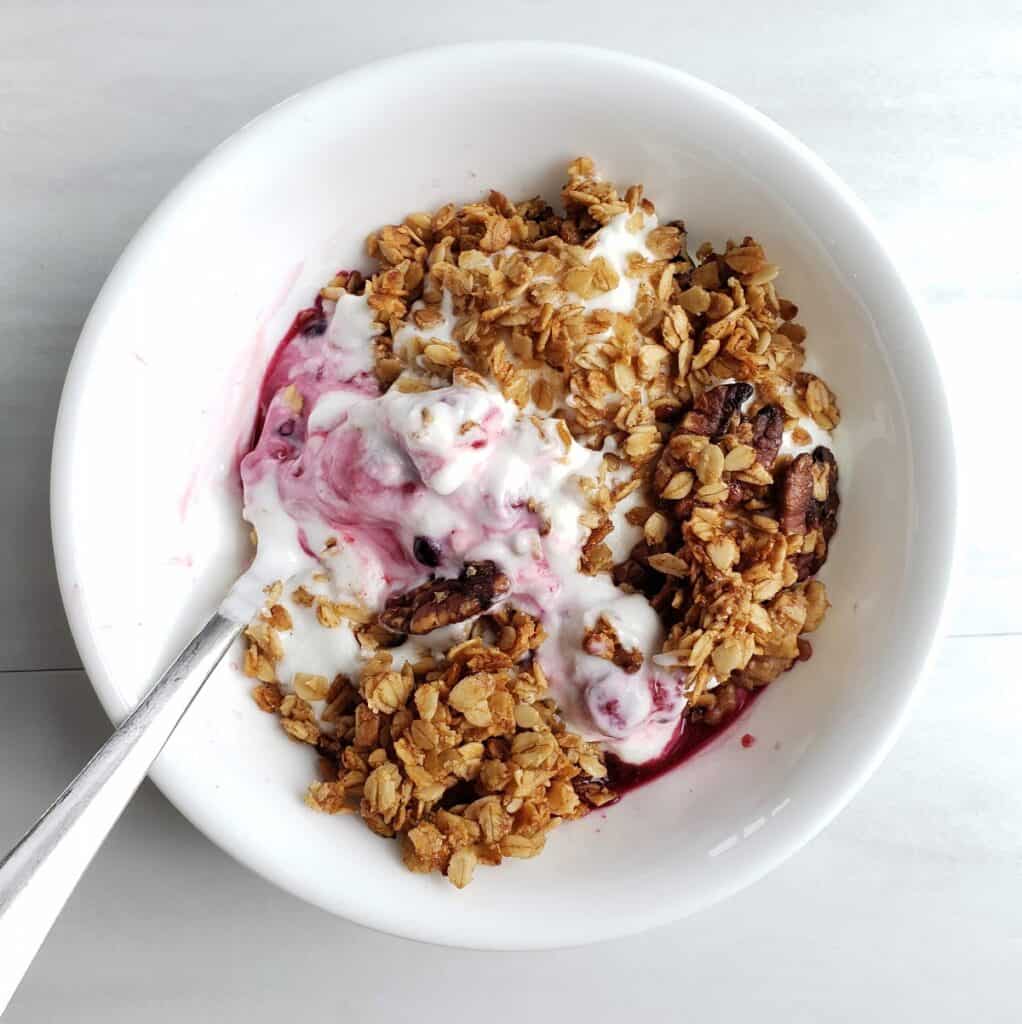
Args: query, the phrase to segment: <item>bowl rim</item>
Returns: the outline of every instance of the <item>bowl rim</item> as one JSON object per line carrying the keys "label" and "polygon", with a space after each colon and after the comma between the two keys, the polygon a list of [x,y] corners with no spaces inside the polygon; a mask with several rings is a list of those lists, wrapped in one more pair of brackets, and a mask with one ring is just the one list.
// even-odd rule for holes
{"label": "bowl rim", "polygon": [[[873,218],[853,192],[824,161],[788,131],[744,101],[678,68],[617,50],[570,43],[522,40],[466,43],[414,49],[353,68],[285,98],[240,127],[195,164],[147,216],[110,271],[81,330],[62,389],[55,428],[50,477],[50,513],[55,562],[63,605],[83,667],[106,713],[116,724],[127,711],[103,664],[86,615],[72,594],[74,555],[71,536],[70,467],[79,402],[94,351],[100,346],[108,318],[136,261],[194,189],[250,135],[271,128],[323,94],[453,58],[554,54],[563,59],[613,65],[614,70],[655,74],[678,91],[698,95],[799,160],[871,245],[871,257],[881,261],[901,314],[912,327],[912,343],[935,427],[927,442],[940,454],[944,486],[940,507],[928,508],[929,549],[944,558],[930,568],[932,589],[924,596],[914,674],[902,684],[896,710],[873,736],[827,801],[788,829],[790,834],[757,863],[740,871],[695,903],[682,908],[670,899],[627,920],[604,924],[591,920],[586,943],[630,935],[669,922],[728,897],[767,874],[811,840],[836,817],[879,766],[898,737],[932,663],[944,629],[957,562],[957,473],[948,402],[940,370],[916,300],[889,256]],[[156,764],[150,774],[157,786],[201,832],[241,863],[284,890],[318,906],[315,896],[278,872],[235,833],[217,828],[189,809],[188,793],[167,766]],[[498,938],[471,941],[361,906],[343,910],[345,918],[388,934],[436,944],[481,949],[543,949],[580,944],[548,934],[528,942],[506,942]]]}

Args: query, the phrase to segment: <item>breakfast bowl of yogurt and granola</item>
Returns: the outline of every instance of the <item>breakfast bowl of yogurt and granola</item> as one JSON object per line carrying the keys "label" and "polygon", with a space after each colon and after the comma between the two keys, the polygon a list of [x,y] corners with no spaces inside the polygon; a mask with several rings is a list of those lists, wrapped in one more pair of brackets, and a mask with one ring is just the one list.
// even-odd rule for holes
{"label": "breakfast bowl of yogurt and granola", "polygon": [[[253,123],[201,165],[158,210],[117,267],[86,326],[64,395],[54,460],[54,533],[63,593],[81,655],[107,711],[120,718],[176,644],[219,604],[245,625],[236,650],[209,682],[154,770],[155,781],[196,824],[244,862],[302,897],[363,923],[412,937],[477,947],[532,948],[607,938],[685,915],[749,883],[807,841],[852,797],[893,740],[938,629],[950,565],[954,491],[942,391],[919,319],[864,214],[840,183],[798,144],[749,108],[679,73],[617,54],[535,43],[426,52],[367,68],[306,92]],[[425,75],[431,80],[429,110],[409,110],[394,99]]]}

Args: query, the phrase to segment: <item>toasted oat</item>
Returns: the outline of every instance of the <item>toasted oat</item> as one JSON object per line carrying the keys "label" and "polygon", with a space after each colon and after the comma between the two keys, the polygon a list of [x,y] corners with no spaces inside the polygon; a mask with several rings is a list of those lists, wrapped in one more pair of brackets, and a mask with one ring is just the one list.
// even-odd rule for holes
{"label": "toasted oat", "polygon": [[[291,694],[274,707],[277,688],[264,691],[269,699],[256,698],[263,708],[278,711],[289,737],[319,746],[337,781],[311,783],[305,801],[314,808],[332,814],[357,812],[377,834],[402,836],[402,860],[413,871],[441,871],[459,888],[469,884],[475,865],[499,863],[502,856],[533,856],[542,849],[545,833],[561,820],[578,817],[612,797],[601,781],[608,775],[599,748],[568,732],[546,696],[546,680],[530,652],[513,660],[507,651],[475,639],[452,646],[438,664],[395,666],[388,652],[378,652],[364,668],[354,698],[353,728],[325,748],[310,705]],[[519,646],[518,637],[542,637],[538,622],[520,611],[501,609],[491,623],[494,630],[514,629],[513,651]],[[324,677],[300,676],[295,681],[315,694],[323,692]],[[448,797],[468,784],[476,794],[472,802],[451,804]],[[343,681],[328,691],[340,699],[347,684]],[[618,652],[626,662],[636,652]]]}
{"label": "toasted oat", "polygon": [[292,682],[293,687],[298,696],[308,701],[325,699],[330,687],[330,682],[325,676],[298,672],[294,676]]}

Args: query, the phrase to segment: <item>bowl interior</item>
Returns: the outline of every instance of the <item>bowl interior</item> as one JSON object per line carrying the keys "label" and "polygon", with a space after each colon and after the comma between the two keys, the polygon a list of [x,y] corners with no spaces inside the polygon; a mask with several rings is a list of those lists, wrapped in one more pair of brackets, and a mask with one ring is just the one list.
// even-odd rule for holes
{"label": "bowl interior", "polygon": [[[663,218],[683,217],[694,243],[754,234],[783,269],[779,290],[799,304],[814,364],[837,391],[844,418],[835,438],[842,476],[841,524],[825,574],[834,608],[814,640],[815,656],[770,688],[740,723],[680,770],[553,836],[542,858],[482,872],[467,893],[403,871],[395,850],[351,820],[312,814],[301,801],[314,767],[311,751],[291,743],[251,701],[235,657],[217,672],[160,758],[153,776],[186,815],[238,858],[305,898],[366,924],[420,939],[485,947],[536,947],[596,940],[668,920],[711,902],[762,874],[824,825],[872,770],[891,740],[937,628],[950,562],[952,497],[944,468],[950,451],[940,383],[912,305],[854,201],[810,154],[753,111],[684,75],[631,58],[582,49],[523,44],[419,53],[333,80],[276,108],[217,150],[164,202],[119,263],[87,323],[66,387],[54,461],[54,525],[59,569],[69,617],[87,669],[108,712],[116,718],[137,701],[161,665],[189,637],[244,564],[248,547],[234,475],[238,453],[251,427],[256,389],[267,358],[293,316],[338,267],[365,267],[361,241],[375,226],[495,187],[518,199],[540,192],[556,200],[565,165],[577,154],[593,155],[604,175],[624,185],[641,180]],[[758,739],[749,749],[738,742],[746,731]]]}

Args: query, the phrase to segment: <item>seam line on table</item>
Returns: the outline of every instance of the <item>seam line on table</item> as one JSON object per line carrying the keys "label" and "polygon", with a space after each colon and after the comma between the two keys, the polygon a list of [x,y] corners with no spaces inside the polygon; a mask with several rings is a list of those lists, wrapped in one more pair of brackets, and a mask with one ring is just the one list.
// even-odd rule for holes
{"label": "seam line on table", "polygon": [[950,634],[945,638],[950,640],[967,639],[1002,638],[1018,637],[1022,636],[1022,630],[1016,630],[1014,631],[1007,631],[983,633]]}
{"label": "seam line on table", "polygon": [[[50,673],[84,672],[84,668],[80,665],[74,666],[27,668],[9,669],[0,669],[0,677],[8,675],[20,675]],[[1022,637],[1022,630],[982,633],[948,634],[944,639],[951,640],[960,640]]]}
{"label": "seam line on table", "polygon": [[39,668],[11,669],[0,669],[0,677],[8,675],[21,675],[32,674],[55,673],[84,672],[83,666],[73,666],[71,667]]}

